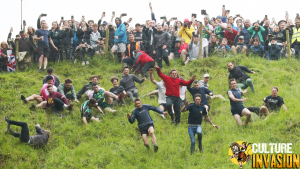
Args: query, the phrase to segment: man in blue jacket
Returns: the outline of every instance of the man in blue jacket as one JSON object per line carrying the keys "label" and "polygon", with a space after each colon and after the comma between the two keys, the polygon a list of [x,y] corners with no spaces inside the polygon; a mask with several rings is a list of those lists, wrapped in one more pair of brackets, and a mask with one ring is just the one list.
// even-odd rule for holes
{"label": "man in blue jacket", "polygon": [[114,45],[111,50],[111,52],[112,54],[116,52],[116,51],[121,53],[121,63],[125,57],[126,45],[127,42],[126,27],[124,24],[122,24],[121,20],[118,16],[115,20],[115,22],[117,26],[117,28],[115,32],[114,41]]}
{"label": "man in blue jacket", "polygon": [[149,110],[151,110],[161,114],[169,114],[166,112],[164,112],[160,109],[156,107],[148,105],[142,105],[142,103],[140,99],[136,99],[135,102],[135,107],[137,107],[133,110],[131,115],[127,113],[127,117],[130,123],[133,124],[135,120],[136,119],[137,119],[140,132],[144,142],[145,147],[148,149],[150,149],[150,147],[148,143],[148,137],[147,139],[148,134],[150,134],[152,138],[152,142],[154,147],[154,151],[157,152],[158,148],[157,144],[156,143],[156,138],[154,134],[154,127],[153,120],[150,116],[149,114]]}

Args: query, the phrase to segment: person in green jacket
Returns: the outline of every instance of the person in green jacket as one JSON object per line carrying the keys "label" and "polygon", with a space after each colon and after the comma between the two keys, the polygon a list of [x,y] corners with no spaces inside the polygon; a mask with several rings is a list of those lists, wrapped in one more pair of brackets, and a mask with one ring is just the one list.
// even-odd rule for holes
{"label": "person in green jacket", "polygon": [[[59,92],[65,97],[69,100],[74,100],[76,102],[80,102],[77,100],[77,96],[76,93],[74,89],[74,86],[72,84],[72,80],[70,78],[66,78],[68,79],[65,79],[65,83],[60,84],[58,88],[58,92]],[[68,94],[69,91],[71,91],[71,94]]]}
{"label": "person in green jacket", "polygon": [[256,38],[260,40],[260,43],[263,43],[264,42],[262,34],[266,31],[265,30],[262,26],[261,27],[258,22],[255,23],[253,23],[255,24],[247,29],[250,34],[252,34],[251,37],[251,39]]}

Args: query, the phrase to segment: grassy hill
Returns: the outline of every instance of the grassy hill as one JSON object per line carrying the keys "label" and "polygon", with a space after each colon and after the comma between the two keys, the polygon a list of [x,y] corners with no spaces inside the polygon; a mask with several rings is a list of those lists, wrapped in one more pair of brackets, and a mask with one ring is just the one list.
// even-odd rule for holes
{"label": "grassy hill", "polygon": [[[125,107],[117,106],[118,113],[114,114],[107,113],[102,117],[100,123],[93,122],[85,126],[80,117],[80,106],[85,99],[81,99],[72,112],[65,111],[66,119],[58,118],[49,110],[30,111],[28,107],[36,101],[25,104],[20,99],[21,93],[27,97],[32,94],[39,94],[42,84],[42,79],[47,72],[39,73],[36,64],[29,71],[7,74],[0,74],[0,168],[196,168],[239,168],[229,160],[228,151],[230,144],[236,141],[246,141],[254,143],[293,143],[292,149],[293,153],[300,153],[299,133],[300,129],[299,114],[299,94],[300,64],[299,60],[291,59],[276,61],[269,61],[256,57],[237,56],[226,58],[211,57],[203,60],[195,61],[183,67],[179,60],[171,61],[171,66],[162,68],[163,73],[167,73],[171,69],[175,68],[186,80],[195,75],[201,80],[204,73],[209,73],[211,77],[209,89],[216,94],[221,94],[227,98],[228,84],[228,77],[227,62],[231,61],[236,65],[244,65],[251,69],[253,68],[256,74],[250,74],[256,90],[255,94],[248,92],[245,97],[250,99],[244,103],[244,107],[253,106],[261,107],[263,98],[271,94],[271,86],[277,86],[279,90],[279,96],[283,97],[289,112],[281,111],[265,120],[258,118],[254,113],[247,128],[238,127],[231,114],[229,101],[223,101],[219,99],[210,100],[211,110],[209,115],[214,124],[220,126],[218,131],[205,121],[202,122],[203,134],[203,142],[204,154],[199,153],[197,149],[194,155],[190,156],[190,140],[187,130],[187,124],[188,111],[182,114],[181,122],[178,126],[172,125],[169,115],[164,120],[156,112],[150,112],[150,116],[154,119],[155,129],[159,151],[154,153],[152,143],[150,151],[145,148],[137,126],[137,121],[132,126],[125,115],[134,109],[134,104],[127,99]],[[90,66],[83,66],[79,63],[69,63],[49,64],[62,81],[66,78],[72,78],[76,93],[85,84],[90,81],[92,75],[100,76],[100,86],[108,90],[112,87],[109,77],[114,76],[121,78],[122,74],[121,64],[100,57],[92,59]],[[5,114],[14,120],[29,122],[30,135],[35,134],[34,125],[38,123],[45,129],[51,130],[51,136],[47,146],[43,149],[35,149],[25,144],[21,144],[19,140],[10,135],[4,133],[6,126],[4,119]],[[155,86],[149,80],[137,86],[141,96],[154,90]],[[158,106],[157,98],[141,97],[143,104]],[[13,130],[20,131],[20,128],[13,126]],[[245,165],[244,168],[252,168],[251,165]],[[188,92],[188,98],[191,102],[191,96]],[[160,80],[155,72],[155,79]],[[99,114],[94,108],[93,113]],[[242,117],[243,123],[246,117]]]}

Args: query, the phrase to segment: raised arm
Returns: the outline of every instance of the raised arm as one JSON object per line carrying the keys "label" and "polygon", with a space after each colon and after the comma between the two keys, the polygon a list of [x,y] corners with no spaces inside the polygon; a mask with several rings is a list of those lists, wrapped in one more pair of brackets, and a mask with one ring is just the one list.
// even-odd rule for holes
{"label": "raised arm", "polygon": [[190,86],[192,83],[196,78],[195,74],[192,78],[193,79],[191,79],[188,81],[182,80],[180,81],[180,85],[185,86]]}
{"label": "raised arm", "polygon": [[248,98],[240,99],[236,99],[231,91],[228,91],[228,95],[231,100],[236,102],[240,102],[248,100]]}
{"label": "raised arm", "polygon": [[158,76],[165,81],[165,80],[167,77],[167,76],[163,74],[158,66],[155,66]]}
{"label": "raised arm", "polygon": [[157,82],[155,80],[153,76],[153,71],[152,67],[149,71],[150,75],[150,79],[153,84],[156,85]]}

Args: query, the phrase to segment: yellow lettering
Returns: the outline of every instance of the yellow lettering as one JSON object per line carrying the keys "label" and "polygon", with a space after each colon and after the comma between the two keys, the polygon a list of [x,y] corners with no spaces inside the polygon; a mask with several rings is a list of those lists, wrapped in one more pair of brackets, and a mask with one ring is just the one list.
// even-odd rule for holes
{"label": "yellow lettering", "polygon": [[263,156],[265,168],[268,168],[269,164],[270,154],[267,154],[267,160],[266,158],[266,154],[263,154]]}
{"label": "yellow lettering", "polygon": [[293,154],[293,168],[299,168],[299,154]]}
{"label": "yellow lettering", "polygon": [[284,154],[283,157],[283,168],[287,167],[286,166],[286,154]]}
{"label": "yellow lettering", "polygon": [[271,168],[275,168],[276,166],[276,161],[275,154],[272,154],[271,161],[270,169]]}
{"label": "yellow lettering", "polygon": [[281,157],[282,159],[282,154],[278,154],[277,157],[277,162],[280,164],[277,164],[277,168],[282,168],[282,164]]}
{"label": "yellow lettering", "polygon": [[255,165],[255,154],[253,154],[252,157],[252,168],[256,168]]}
{"label": "yellow lettering", "polygon": [[285,167],[289,168],[292,168],[292,154],[287,154],[287,166]]}
{"label": "yellow lettering", "polygon": [[262,154],[256,154],[256,168],[262,168],[262,161],[263,157],[262,159]]}

